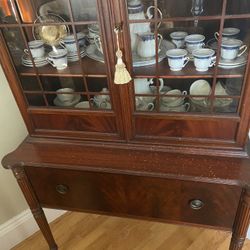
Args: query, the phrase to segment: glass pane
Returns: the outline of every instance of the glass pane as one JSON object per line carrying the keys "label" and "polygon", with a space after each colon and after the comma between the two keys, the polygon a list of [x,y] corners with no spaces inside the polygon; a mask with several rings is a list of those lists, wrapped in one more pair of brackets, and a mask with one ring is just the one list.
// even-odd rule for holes
{"label": "glass pane", "polygon": [[206,113],[210,112],[211,106],[211,102],[209,101],[209,97],[211,93],[212,87],[212,79],[169,79],[164,81],[164,87],[167,91],[161,93],[160,102],[160,110],[166,112],[199,112]]}
{"label": "glass pane", "polygon": [[224,86],[227,94],[231,96],[240,96],[242,92],[243,82],[244,78],[228,78],[224,79],[220,79],[220,80]]}
{"label": "glass pane", "polygon": [[214,108],[214,112],[217,113],[236,113],[238,108],[239,101],[238,99],[228,98],[215,98],[214,105],[213,103]]}
{"label": "glass pane", "polygon": [[73,90],[75,92],[85,92],[86,90],[84,84],[84,79],[82,78],[61,77],[41,77],[42,84],[44,89],[44,91],[57,91],[60,89],[65,89],[65,88]]}
{"label": "glass pane", "polygon": [[21,22],[26,23],[38,23],[42,17],[43,21],[46,21],[52,23],[67,21],[69,21],[69,13],[68,9],[67,0],[55,0],[51,1],[37,0],[25,1],[27,0],[16,0],[17,5],[17,9],[19,13],[21,20]]}
{"label": "glass pane", "polygon": [[105,89],[109,89],[108,84],[107,78],[102,78],[88,77],[87,79],[86,77],[88,87],[88,91],[91,92],[101,92],[105,87]]}
{"label": "glass pane", "polygon": [[[222,7],[222,0],[212,0],[208,1],[204,0],[184,0],[186,1],[180,0],[158,0],[158,7],[159,9],[162,13],[164,18],[173,17],[186,17],[195,16],[193,17],[218,15],[221,13]],[[171,22],[169,22],[168,25],[171,25]]]}
{"label": "glass pane", "polygon": [[155,111],[156,106],[155,105],[156,97],[154,96],[135,96],[135,103],[136,111],[149,112]]}
{"label": "glass pane", "polygon": [[96,92],[93,94],[91,94],[91,100],[93,104],[94,107],[98,109],[111,109],[111,102],[110,93],[108,85],[108,82],[106,78],[94,78],[91,77],[87,78],[88,89],[90,93]]}
{"label": "glass pane", "polygon": [[[22,73],[28,73],[33,68],[32,57],[39,73],[44,74],[56,74],[71,75],[82,76],[82,70],[80,60],[79,58],[83,59],[86,55],[86,45],[87,41],[84,33],[80,31],[75,33],[77,38],[76,40],[71,26],[63,25],[58,25],[48,26],[44,25],[42,26],[30,27],[26,27],[24,31],[27,41],[27,48],[23,51],[22,58],[22,63],[24,67],[22,67]],[[41,36],[41,31],[46,33]],[[55,33],[50,33],[52,29]]]}
{"label": "glass pane", "polygon": [[84,102],[89,100],[88,99],[86,95],[83,95],[72,92],[72,89],[68,88],[62,88],[64,89],[59,89],[57,93],[55,94],[46,94],[47,102],[48,100],[48,105],[51,106],[62,108],[74,108],[76,105],[78,109],[78,107],[82,105],[78,103]]}
{"label": "glass pane", "polygon": [[[127,0],[128,14],[129,21],[130,20],[140,20],[151,19],[154,17],[156,6],[155,8],[154,1],[152,0]],[[138,27],[139,29],[139,26]]]}
{"label": "glass pane", "polygon": [[250,30],[250,19],[229,19],[231,20],[226,20],[222,34],[222,43],[220,53],[221,51],[221,56],[219,62],[219,70],[218,75],[222,74],[227,75],[228,82],[237,82],[236,92],[240,92],[242,85],[242,80],[237,79],[228,79],[230,78],[243,78],[245,73],[248,57],[250,42],[249,32]]}
{"label": "glass pane", "polygon": [[12,5],[10,0],[0,0],[0,23],[7,23],[5,24],[16,23],[17,21],[17,19],[14,13],[15,13],[15,11]]}
{"label": "glass pane", "polygon": [[20,79],[22,87],[24,91],[41,91],[40,84],[39,86],[38,79],[36,77],[26,76],[21,76]]}
{"label": "glass pane", "polygon": [[22,64],[22,58],[24,51],[25,47],[26,48],[23,40],[22,35],[19,28],[4,28],[2,29],[5,40],[7,44],[7,46],[11,55],[13,62],[17,68],[19,70]]}
{"label": "glass pane", "polygon": [[30,107],[31,106],[46,106],[43,96],[44,95],[38,94],[26,94],[25,97],[26,95],[26,99]]}
{"label": "glass pane", "polygon": [[227,14],[249,14],[250,12],[250,1],[248,0],[236,0],[238,1],[232,0],[228,0],[227,3]]}
{"label": "glass pane", "polygon": [[[74,20],[77,21],[96,21],[97,19],[97,5],[96,0],[71,0],[72,12],[73,12]],[[66,2],[66,0],[65,0],[61,2]]]}

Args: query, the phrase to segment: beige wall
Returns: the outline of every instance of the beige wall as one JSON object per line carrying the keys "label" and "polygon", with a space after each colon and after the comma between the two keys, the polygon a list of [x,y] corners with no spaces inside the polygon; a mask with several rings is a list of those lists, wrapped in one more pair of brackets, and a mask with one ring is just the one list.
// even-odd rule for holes
{"label": "beige wall", "polygon": [[[27,131],[13,96],[11,92],[4,74],[0,65],[0,162],[5,155],[16,148],[25,137],[27,135]],[[14,178],[11,171],[3,169],[0,163],[0,224],[1,224],[18,214],[27,208],[27,206],[22,195]]]}

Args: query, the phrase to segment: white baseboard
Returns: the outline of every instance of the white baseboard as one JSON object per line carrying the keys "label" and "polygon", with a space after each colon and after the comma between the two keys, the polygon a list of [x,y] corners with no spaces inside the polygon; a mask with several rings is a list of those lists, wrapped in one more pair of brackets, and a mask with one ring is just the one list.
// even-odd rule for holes
{"label": "white baseboard", "polygon": [[[39,229],[32,215],[31,211],[28,209],[18,215],[14,217],[0,226],[0,234],[1,250],[8,250],[27,238],[39,230]],[[61,210],[45,209],[44,210],[45,214],[49,222],[50,222],[54,220],[65,213],[66,211]]]}

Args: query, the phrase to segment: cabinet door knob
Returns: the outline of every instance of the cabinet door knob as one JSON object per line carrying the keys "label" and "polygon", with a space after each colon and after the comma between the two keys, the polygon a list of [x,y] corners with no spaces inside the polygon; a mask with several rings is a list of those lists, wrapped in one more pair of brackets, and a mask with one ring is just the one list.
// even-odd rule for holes
{"label": "cabinet door knob", "polygon": [[56,191],[61,194],[64,195],[69,191],[69,187],[65,185],[61,184],[60,184],[56,186]]}
{"label": "cabinet door knob", "polygon": [[204,206],[204,202],[198,199],[193,199],[195,200],[191,200],[190,203],[190,207],[195,210],[199,210],[200,209]]}

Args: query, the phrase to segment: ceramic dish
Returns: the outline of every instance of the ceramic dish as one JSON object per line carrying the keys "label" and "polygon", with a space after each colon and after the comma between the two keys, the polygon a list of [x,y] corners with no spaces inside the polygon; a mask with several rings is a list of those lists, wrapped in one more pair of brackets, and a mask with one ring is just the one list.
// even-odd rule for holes
{"label": "ceramic dish", "polygon": [[78,95],[76,94],[74,98],[71,102],[61,102],[58,97],[55,98],[53,102],[55,106],[64,107],[70,107],[74,106],[80,101],[81,97],[81,96],[79,93]]}
{"label": "ceramic dish", "polygon": [[[42,40],[47,44],[51,46],[57,46],[62,39],[69,34],[69,27],[66,25],[63,24],[59,25],[48,25],[34,26],[32,29],[33,35],[36,40]],[[35,20],[34,24],[41,23],[51,23],[49,24],[58,23],[62,23],[66,21],[63,18],[58,15],[54,14],[50,14],[48,15],[40,16]]]}

